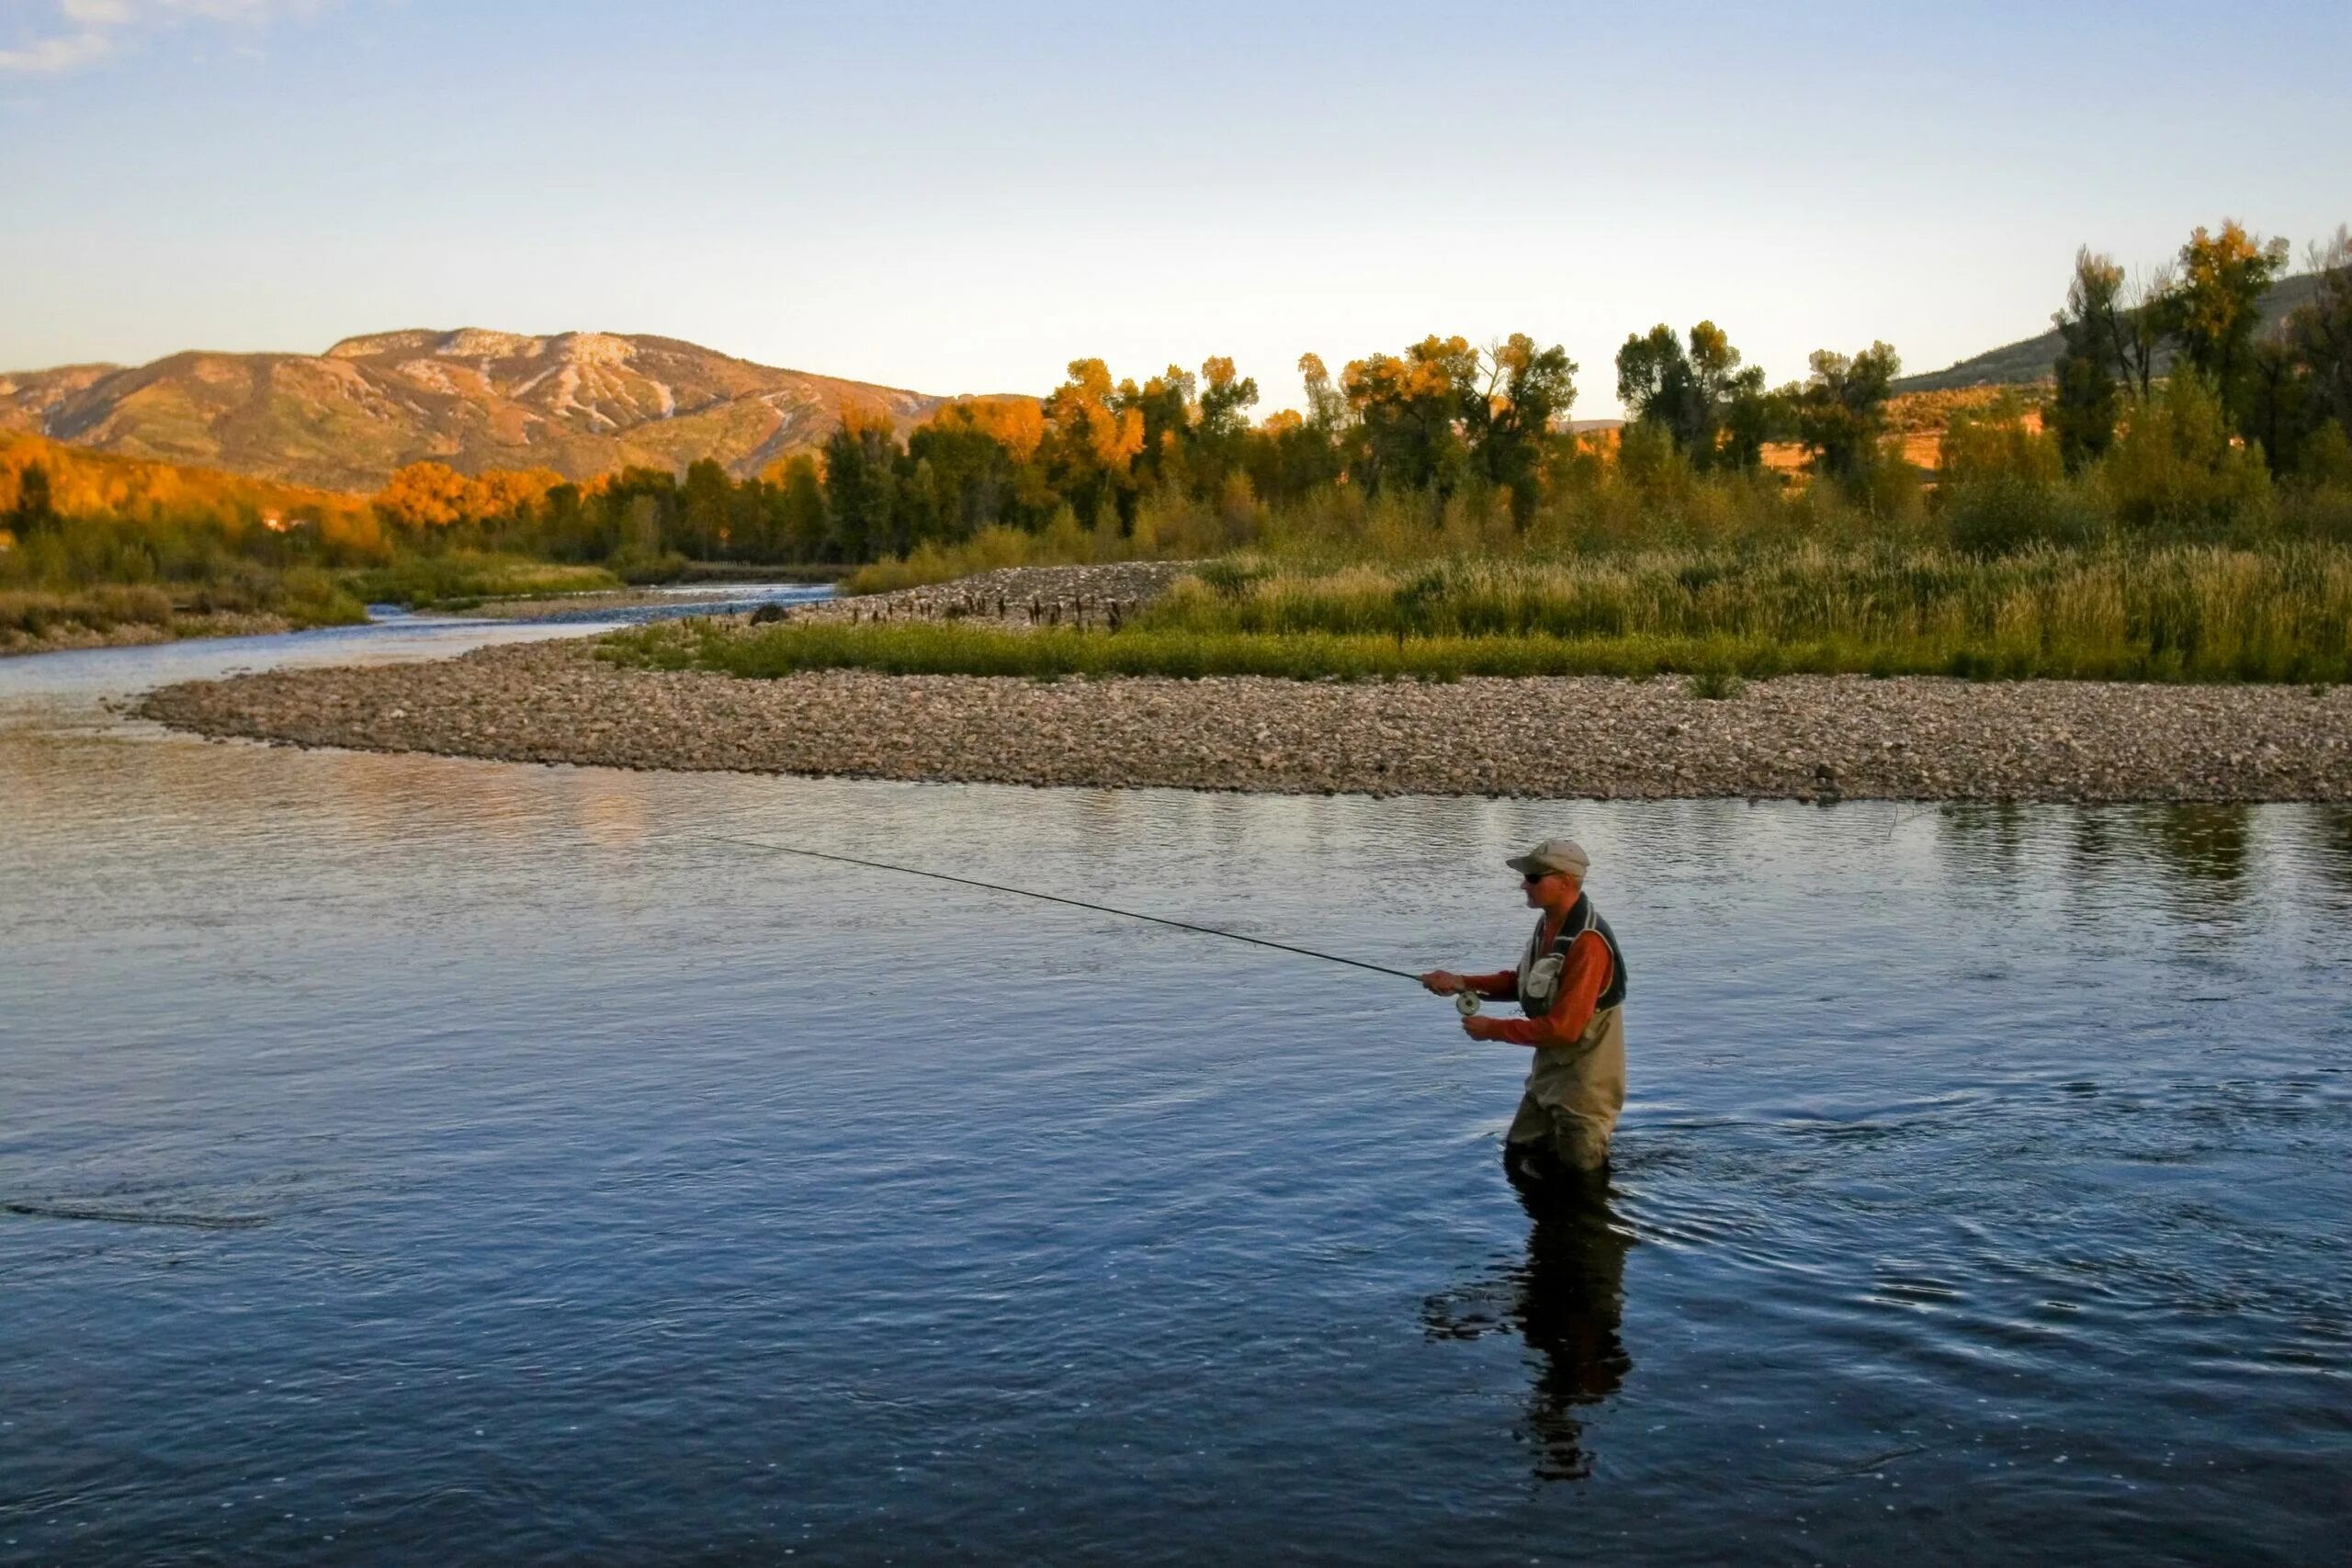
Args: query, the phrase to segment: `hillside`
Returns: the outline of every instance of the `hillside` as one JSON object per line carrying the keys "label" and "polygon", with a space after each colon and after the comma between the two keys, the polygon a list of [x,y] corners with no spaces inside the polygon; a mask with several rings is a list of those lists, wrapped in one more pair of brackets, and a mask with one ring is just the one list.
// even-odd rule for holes
{"label": "hillside", "polygon": [[634,463],[671,468],[710,456],[741,478],[820,442],[851,409],[907,428],[945,399],[751,363],[673,339],[585,333],[538,337],[463,329],[403,331],[346,339],[319,355],[184,352],[139,367],[77,366],[0,376],[0,426],[110,453],[216,468],[330,490],[373,491],[401,465],[431,458],[469,473],[489,468],[549,468],[579,479]]}
{"label": "hillside", "polygon": [[[1905,377],[1893,383],[1896,392],[1938,391],[1981,386],[2030,385],[2049,379],[2063,340],[2055,328],[2036,336],[1992,349],[1939,371]],[[2303,274],[2281,280],[2263,300],[2265,331],[2315,296],[2318,276]],[[2158,360],[2159,372],[2169,366],[2169,355]]]}

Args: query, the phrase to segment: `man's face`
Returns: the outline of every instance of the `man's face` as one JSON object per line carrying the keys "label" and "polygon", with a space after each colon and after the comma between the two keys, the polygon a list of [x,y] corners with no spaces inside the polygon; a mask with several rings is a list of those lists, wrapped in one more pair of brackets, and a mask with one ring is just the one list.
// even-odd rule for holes
{"label": "man's face", "polygon": [[1577,881],[1562,873],[1551,872],[1527,875],[1522,878],[1527,907],[1556,911],[1573,903],[1577,894]]}

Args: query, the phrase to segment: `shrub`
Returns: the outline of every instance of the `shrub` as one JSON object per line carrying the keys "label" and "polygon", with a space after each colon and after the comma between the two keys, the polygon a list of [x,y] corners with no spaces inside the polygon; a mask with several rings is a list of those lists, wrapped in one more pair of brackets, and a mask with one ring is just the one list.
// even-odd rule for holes
{"label": "shrub", "polygon": [[1745,691],[1745,681],[1734,669],[1725,664],[1712,664],[1691,674],[1686,683],[1686,690],[1692,697],[1706,700],[1725,700],[1737,697]]}
{"label": "shrub", "polygon": [[2184,368],[2172,376],[2159,394],[2134,404],[2098,473],[2102,491],[2120,525],[2135,531],[2168,530],[2194,536],[2212,537],[2236,525],[2240,531],[2263,532],[2271,519],[2271,479],[2259,454],[2233,443],[2221,399],[2200,377]]}

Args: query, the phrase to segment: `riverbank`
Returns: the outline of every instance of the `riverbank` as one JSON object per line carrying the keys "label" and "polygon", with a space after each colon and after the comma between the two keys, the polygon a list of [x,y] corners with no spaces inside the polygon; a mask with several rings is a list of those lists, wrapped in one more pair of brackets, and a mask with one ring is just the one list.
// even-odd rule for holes
{"label": "riverbank", "polygon": [[119,647],[142,646],[189,638],[273,635],[294,630],[294,623],[285,616],[257,612],[174,615],[167,623],[128,620],[99,627],[76,621],[53,625],[36,634],[11,627],[0,628],[0,658]]}
{"label": "riverbank", "polygon": [[181,730],[293,744],[642,769],[725,770],[910,780],[1266,792],[1473,795],[1560,798],[1871,798],[2079,802],[2352,800],[2352,688],[1965,682],[1939,678],[1792,677],[1752,683],[1731,699],[1702,699],[1683,679],[1576,678],[1348,684],[1262,679],[1035,681],[832,671],[764,680],[614,667],[580,640],[482,649],[454,660],[415,664],[278,671],[169,686],[148,695],[135,711]]}
{"label": "riverbank", "polygon": [[485,600],[448,613],[469,619],[530,621],[582,618],[600,612],[616,613],[659,607],[684,609],[698,604],[723,604],[739,596],[715,589],[684,591],[640,588],[628,588],[570,593]]}

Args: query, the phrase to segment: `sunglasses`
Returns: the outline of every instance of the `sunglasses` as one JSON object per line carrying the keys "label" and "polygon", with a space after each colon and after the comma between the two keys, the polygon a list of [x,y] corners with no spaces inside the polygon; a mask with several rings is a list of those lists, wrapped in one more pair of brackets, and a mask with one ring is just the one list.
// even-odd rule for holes
{"label": "sunglasses", "polygon": [[1525,884],[1532,886],[1539,883],[1550,876],[1557,874],[1550,872],[1523,874],[1522,879]]}

